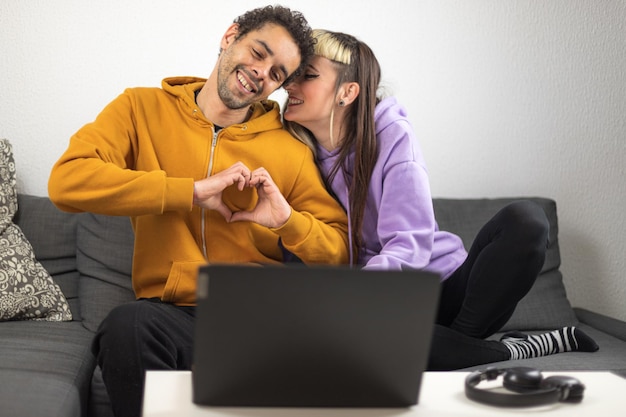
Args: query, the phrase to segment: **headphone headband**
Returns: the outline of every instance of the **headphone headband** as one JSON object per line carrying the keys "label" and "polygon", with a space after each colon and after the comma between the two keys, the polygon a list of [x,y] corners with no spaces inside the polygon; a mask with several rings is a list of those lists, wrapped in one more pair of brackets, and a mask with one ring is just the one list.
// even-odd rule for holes
{"label": "headphone headband", "polygon": [[[465,394],[471,400],[485,404],[506,407],[527,407],[551,404],[558,402],[581,402],[583,397],[584,385],[575,378],[564,376],[554,376],[544,379],[540,371],[532,368],[520,367],[499,369],[490,367],[484,370],[471,372],[465,379]],[[496,379],[503,375],[503,386],[514,393],[508,394],[477,388],[482,381],[491,381]]]}

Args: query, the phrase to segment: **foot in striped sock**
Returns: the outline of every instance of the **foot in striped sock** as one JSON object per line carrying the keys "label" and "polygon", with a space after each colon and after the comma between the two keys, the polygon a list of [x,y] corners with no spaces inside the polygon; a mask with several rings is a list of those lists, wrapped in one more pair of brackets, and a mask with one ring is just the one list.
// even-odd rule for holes
{"label": "foot in striped sock", "polygon": [[533,335],[523,333],[515,331],[504,334],[500,340],[510,350],[512,360],[531,358],[572,351],[593,352],[598,350],[599,348],[595,341],[582,331],[574,327],[564,327],[564,328],[541,334]]}

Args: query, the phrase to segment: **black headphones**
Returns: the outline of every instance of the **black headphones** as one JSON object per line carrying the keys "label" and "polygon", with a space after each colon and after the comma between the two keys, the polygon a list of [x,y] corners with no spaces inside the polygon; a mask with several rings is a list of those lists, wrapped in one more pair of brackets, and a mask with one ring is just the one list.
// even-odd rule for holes
{"label": "black headphones", "polygon": [[[480,371],[474,371],[465,378],[465,394],[471,400],[486,404],[504,407],[526,407],[544,405],[560,402],[577,403],[582,401],[585,387],[580,381],[575,378],[567,376],[551,376],[544,379],[540,371],[532,368],[522,367],[516,367],[502,369],[490,368]],[[503,387],[514,393],[509,394],[476,388],[480,382],[494,380],[503,375]]]}

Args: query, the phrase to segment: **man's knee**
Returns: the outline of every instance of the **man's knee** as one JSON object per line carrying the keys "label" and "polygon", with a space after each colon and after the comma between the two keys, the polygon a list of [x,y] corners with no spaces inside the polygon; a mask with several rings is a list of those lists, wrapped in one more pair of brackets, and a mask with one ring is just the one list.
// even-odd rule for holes
{"label": "man's knee", "polygon": [[118,346],[131,343],[136,344],[136,339],[139,330],[145,329],[147,320],[145,318],[151,316],[150,310],[154,310],[155,307],[145,300],[139,300],[117,306],[111,310],[101,323],[96,333],[92,347],[92,351],[96,356],[103,349],[110,347]]}

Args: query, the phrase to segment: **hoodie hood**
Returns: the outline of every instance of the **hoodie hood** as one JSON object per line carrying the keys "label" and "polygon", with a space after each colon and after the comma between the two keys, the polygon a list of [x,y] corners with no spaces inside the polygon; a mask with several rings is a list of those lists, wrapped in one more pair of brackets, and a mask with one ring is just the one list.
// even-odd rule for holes
{"label": "hoodie hood", "polygon": [[398,121],[403,120],[407,120],[408,115],[405,108],[397,102],[396,97],[388,97],[381,100],[376,107],[374,112],[376,135],[380,134],[383,130]]}
{"label": "hoodie hood", "polygon": [[[280,114],[280,107],[278,103],[269,99],[251,104],[252,114],[248,121],[226,127],[230,128],[232,127],[239,128],[239,135],[253,135],[270,130],[278,129],[282,129],[282,124]],[[210,120],[206,119],[198,107],[195,101],[195,92],[203,87],[207,80],[205,78],[191,77],[172,77],[162,80],[162,86],[163,90],[179,99],[182,107],[185,112],[195,119],[200,119],[213,124]]]}
{"label": "hoodie hood", "polygon": [[[376,106],[374,114],[376,135],[378,136],[387,128],[393,125],[399,121],[403,121],[409,123],[406,109],[400,104],[395,97],[388,97],[381,100]],[[329,151],[317,144],[317,158],[319,163],[329,171],[335,160],[339,155],[339,148]],[[380,136],[379,138],[379,146],[383,146],[385,145],[380,143]]]}

